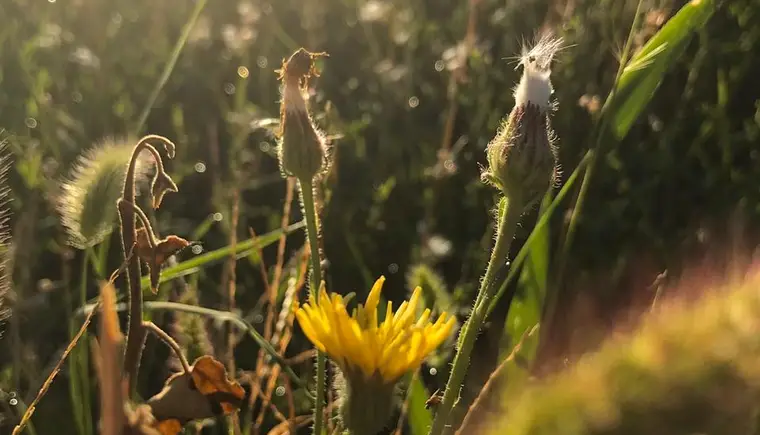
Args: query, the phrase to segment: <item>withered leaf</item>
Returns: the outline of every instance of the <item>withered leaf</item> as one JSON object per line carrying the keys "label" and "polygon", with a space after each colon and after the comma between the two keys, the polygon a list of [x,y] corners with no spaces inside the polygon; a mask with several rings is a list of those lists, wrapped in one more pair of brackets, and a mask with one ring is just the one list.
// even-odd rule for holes
{"label": "withered leaf", "polygon": [[244,390],[237,382],[228,380],[224,365],[210,356],[202,356],[195,361],[192,370],[192,377],[195,385],[200,393],[214,401],[219,403],[225,415],[233,412],[240,407],[245,394]]}
{"label": "withered leaf", "polygon": [[175,435],[179,434],[182,429],[182,424],[178,420],[174,419],[168,419],[170,420],[165,420],[157,423],[156,428],[160,433],[162,435]]}
{"label": "withered leaf", "polygon": [[151,289],[155,295],[157,292],[160,276],[161,267],[168,258],[191,245],[191,242],[175,235],[171,235],[162,240],[158,240],[143,227],[136,231],[136,252],[139,258],[147,264],[150,273]]}
{"label": "withered leaf", "polygon": [[115,308],[115,290],[111,282],[101,284],[102,313],[100,317],[99,334],[99,342],[94,342],[93,346],[95,350],[94,359],[100,387],[101,407],[101,430],[103,435],[117,435],[121,433],[120,429],[124,424],[125,417],[124,412],[124,401],[122,371],[121,362],[123,337],[120,330]]}
{"label": "withered leaf", "polygon": [[213,417],[221,414],[228,415],[241,407],[245,392],[237,382],[228,380],[224,365],[210,356],[206,355],[197,359],[192,366],[190,373],[179,373],[172,376],[168,379],[163,390],[148,400],[148,404],[151,408],[154,416],[160,421],[175,419],[181,424],[194,420]]}

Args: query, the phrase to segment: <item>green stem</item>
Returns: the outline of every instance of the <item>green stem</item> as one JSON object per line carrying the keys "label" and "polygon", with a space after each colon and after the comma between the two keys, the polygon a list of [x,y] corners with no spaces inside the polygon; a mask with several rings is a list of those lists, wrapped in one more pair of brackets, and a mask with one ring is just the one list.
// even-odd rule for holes
{"label": "green stem", "polygon": [[470,360],[471,354],[478,334],[488,312],[488,302],[493,296],[496,288],[494,281],[498,271],[506,264],[511,243],[523,210],[523,205],[519,198],[513,197],[507,204],[498,224],[495,244],[470,317],[461,330],[458,348],[451,371],[442,402],[438,409],[429,434],[434,435],[439,435],[443,433],[455,403],[458,399]]}
{"label": "green stem", "polygon": [[[83,408],[85,434],[89,435],[93,433],[90,399],[89,368],[88,347],[80,346],[76,348],[76,358],[72,361],[78,361],[79,365],[81,386],[81,400]],[[82,269],[80,291],[80,304],[83,305],[87,303],[88,261],[86,254],[82,260]],[[87,341],[87,331],[82,336],[86,344]]]}
{"label": "green stem", "polygon": [[[310,291],[315,300],[319,300],[318,293],[322,282],[321,269],[321,261],[319,252],[318,229],[318,217],[314,200],[312,180],[306,179],[300,179],[299,184],[303,209],[307,226],[307,235],[311,252],[311,264]],[[317,355],[316,370],[316,396],[314,414],[314,435],[321,435],[324,427],[323,420],[323,411],[325,391],[326,357],[323,352],[318,351]]]}
{"label": "green stem", "polygon": [[[78,432],[82,434],[86,433],[84,420],[90,417],[84,415],[81,398],[82,394],[80,390],[82,385],[79,375],[79,365],[75,363],[75,359],[73,357],[68,365],[69,379],[69,391],[73,416]],[[65,304],[68,310],[68,318],[69,340],[76,336],[77,330],[75,324],[75,317],[73,307],[74,301],[72,297],[72,289],[68,287],[64,293]]]}

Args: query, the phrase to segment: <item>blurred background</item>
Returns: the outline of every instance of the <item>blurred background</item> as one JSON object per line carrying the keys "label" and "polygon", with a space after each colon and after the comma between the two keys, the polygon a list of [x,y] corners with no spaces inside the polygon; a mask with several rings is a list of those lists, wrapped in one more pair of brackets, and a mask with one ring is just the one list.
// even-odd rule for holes
{"label": "blurred background", "polygon": [[[430,304],[464,315],[472,302],[493,238],[491,218],[497,192],[479,181],[485,147],[513,104],[512,89],[521,73],[509,58],[519,54],[521,45],[545,29],[564,37],[568,47],[559,54],[552,76],[557,107],[552,117],[564,175],[569,175],[590,146],[594,119],[612,86],[637,3],[631,0],[211,0],[201,10],[196,0],[0,0],[0,127],[11,162],[9,173],[13,270],[0,341],[0,432],[7,433],[36,392],[82,320],[75,310],[98,293],[97,280],[119,266],[121,253],[115,233],[97,263],[83,260],[88,253],[70,247],[56,207],[61,184],[82,152],[106,142],[118,142],[148,133],[162,134],[177,143],[177,157],[166,164],[181,191],[167,197],[154,217],[157,232],[199,241],[207,252],[229,245],[232,233],[240,241],[280,228],[288,185],[279,172],[273,133],[280,110],[276,69],[298,47],[330,54],[320,61],[321,76],[310,82],[314,117],[331,139],[332,169],[323,182],[322,239],[328,288],[339,293],[356,292],[361,300],[379,275],[386,275],[385,296],[398,301],[417,283],[429,287]],[[754,0],[721,1],[709,24],[699,29],[623,142],[602,158],[588,195],[559,298],[564,309],[549,353],[561,355],[590,348],[602,334],[578,325],[608,325],[653,298],[651,285],[663,272],[673,278],[697,263],[721,268],[728,251],[752,255],[760,214],[760,4]],[[258,327],[265,322],[265,286],[260,270],[276,263],[276,243],[237,261],[234,311]],[[156,298],[229,310],[226,264],[218,261],[166,286]],[[36,434],[78,434],[68,371],[64,370],[35,413]],[[220,324],[210,321],[191,321],[169,314],[155,319],[180,335],[197,326],[205,352],[223,354],[226,345]],[[634,50],[645,43],[685,1],[644,0],[641,28],[634,36]],[[141,392],[147,397],[158,391],[171,369],[168,351],[153,342],[141,372]],[[431,392],[445,384],[447,353],[424,368],[423,382]],[[237,370],[253,370],[259,350],[246,338],[234,349]],[[297,230],[287,237],[286,258],[296,257],[304,236]],[[288,358],[310,347],[298,333],[285,353]],[[180,56],[160,92],[152,95],[174,53]],[[558,237],[570,208],[552,218],[552,237]],[[517,233],[518,242],[524,241],[536,218],[534,210]],[[489,325],[501,332],[508,301]],[[97,403],[95,380],[81,394]],[[189,31],[182,52],[172,53],[184,30]],[[290,223],[302,219],[298,205],[292,204]],[[262,425],[264,433],[278,422],[269,414]],[[185,261],[201,251],[187,251],[177,258]],[[307,377],[310,363],[294,367]],[[519,282],[508,293],[520,295]],[[223,433],[216,425],[207,433]]]}

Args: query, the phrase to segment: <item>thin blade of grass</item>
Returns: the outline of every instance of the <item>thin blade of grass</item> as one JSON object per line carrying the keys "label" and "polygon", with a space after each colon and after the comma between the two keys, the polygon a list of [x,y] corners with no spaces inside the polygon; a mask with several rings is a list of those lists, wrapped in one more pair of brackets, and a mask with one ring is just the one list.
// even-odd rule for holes
{"label": "thin blade of grass", "polygon": [[24,413],[21,420],[13,430],[12,435],[20,435],[30,420],[37,406],[48,390],[57,375],[61,369],[63,364],[71,352],[76,346],[79,340],[85,333],[97,309],[99,304],[97,303],[92,305],[89,313],[85,319],[78,332],[73,338],[61,356],[58,362],[45,381],[33,401]]}
{"label": "thin blade of grass", "polygon": [[613,97],[607,111],[601,116],[610,118],[610,129],[616,139],[621,140],[625,137],[635,121],[652,98],[667,72],[679,59],[692,35],[706,23],[715,10],[714,0],[695,0],[688,3],[657,32],[631,59],[625,67],[613,91]]}
{"label": "thin blade of grass", "polygon": [[[306,387],[305,383],[291,368],[288,363],[260,333],[248,322],[234,313],[175,302],[157,301],[148,301],[143,304],[146,311],[155,311],[160,310],[185,312],[209,317],[222,322],[230,322],[242,330],[247,332],[250,337],[278,364],[282,367],[283,372],[299,387]],[[93,305],[87,305],[82,309],[90,316],[96,307]],[[116,306],[116,311],[123,311],[127,309],[126,304],[121,303]]]}
{"label": "thin blade of grass", "polygon": [[194,26],[206,4],[208,0],[198,0],[188,20],[184,26],[182,32],[160,77],[150,94],[147,102],[135,126],[134,131],[139,134],[144,128],[147,118],[155,103],[161,91],[167,82],[186,43]]}
{"label": "thin blade of grass", "polygon": [[408,422],[411,435],[426,435],[428,432],[433,420],[431,411],[426,408],[426,403],[430,394],[418,376],[415,376],[412,380],[409,387],[408,410],[407,408]]}
{"label": "thin blade of grass", "polygon": [[[246,257],[255,251],[263,248],[277,242],[282,234],[289,234],[304,227],[304,222],[297,222],[284,229],[278,229],[249,240],[237,243],[234,247],[228,246],[194,257],[162,270],[160,283],[164,283],[171,280],[196,272],[203,268],[228,259],[230,255],[234,254],[238,259]],[[148,276],[142,278],[141,285],[143,290],[150,290],[150,284]]]}

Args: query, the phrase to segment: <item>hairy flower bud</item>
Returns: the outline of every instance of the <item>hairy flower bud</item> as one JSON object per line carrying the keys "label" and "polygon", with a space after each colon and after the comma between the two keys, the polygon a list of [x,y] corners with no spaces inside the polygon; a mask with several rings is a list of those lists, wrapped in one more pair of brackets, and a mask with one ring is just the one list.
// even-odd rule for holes
{"label": "hairy flower bud", "polygon": [[556,157],[555,148],[552,144],[548,115],[537,106],[532,104],[516,106],[512,111],[497,135],[489,144],[487,149],[488,169],[484,174],[485,179],[500,189],[510,200],[519,196],[519,201],[527,206],[540,198],[552,183],[555,175]]}
{"label": "hairy flower bud", "polygon": [[556,148],[553,143],[554,139],[549,120],[550,98],[553,90],[550,80],[550,67],[553,56],[560,47],[561,40],[544,37],[532,49],[523,51],[520,62],[523,67],[523,74],[519,83],[514,92],[515,106],[500,128],[496,136],[487,147],[488,168],[483,174],[483,179],[497,187],[511,200],[517,200],[525,206],[529,206],[541,198],[544,192],[554,183],[558,173]]}
{"label": "hairy flower bud", "polygon": [[285,62],[279,71],[283,86],[280,114],[281,118],[281,126],[278,151],[281,169],[285,174],[306,180],[312,180],[323,168],[325,161],[325,139],[323,133],[317,129],[308,110],[307,102],[303,96],[309,78],[316,74],[313,63],[315,58],[324,54],[310,53],[302,48],[297,51]]}

